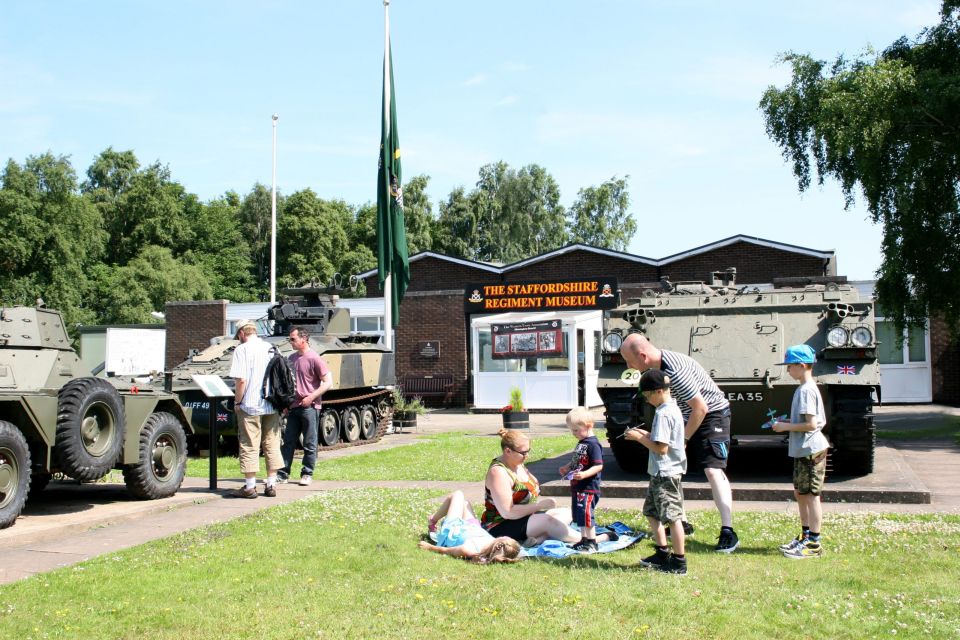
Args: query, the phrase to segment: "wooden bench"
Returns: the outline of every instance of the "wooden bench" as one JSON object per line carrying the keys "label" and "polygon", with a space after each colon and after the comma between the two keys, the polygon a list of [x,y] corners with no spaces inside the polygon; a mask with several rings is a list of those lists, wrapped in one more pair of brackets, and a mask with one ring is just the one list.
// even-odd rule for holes
{"label": "wooden bench", "polygon": [[411,375],[403,377],[402,386],[404,397],[409,398],[414,396],[427,397],[443,397],[443,405],[447,406],[453,399],[455,388],[454,377],[450,375]]}

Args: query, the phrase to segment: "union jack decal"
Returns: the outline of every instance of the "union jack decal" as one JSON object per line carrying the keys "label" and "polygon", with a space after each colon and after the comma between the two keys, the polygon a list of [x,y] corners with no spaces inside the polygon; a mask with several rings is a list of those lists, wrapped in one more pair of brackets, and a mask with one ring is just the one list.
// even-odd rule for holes
{"label": "union jack decal", "polygon": [[856,375],[856,370],[854,366],[850,365],[837,365],[837,374],[842,375]]}

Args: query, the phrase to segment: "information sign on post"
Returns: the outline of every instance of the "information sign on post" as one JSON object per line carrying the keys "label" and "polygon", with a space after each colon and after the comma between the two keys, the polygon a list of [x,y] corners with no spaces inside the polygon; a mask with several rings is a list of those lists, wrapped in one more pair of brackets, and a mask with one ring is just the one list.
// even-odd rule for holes
{"label": "information sign on post", "polygon": [[209,454],[210,458],[209,471],[209,487],[212,491],[217,489],[217,460],[218,456],[217,449],[218,436],[216,426],[216,408],[217,400],[221,398],[229,398],[233,396],[233,392],[227,385],[222,378],[216,375],[203,375],[195,374],[190,376],[208,399],[210,407],[209,414]]}

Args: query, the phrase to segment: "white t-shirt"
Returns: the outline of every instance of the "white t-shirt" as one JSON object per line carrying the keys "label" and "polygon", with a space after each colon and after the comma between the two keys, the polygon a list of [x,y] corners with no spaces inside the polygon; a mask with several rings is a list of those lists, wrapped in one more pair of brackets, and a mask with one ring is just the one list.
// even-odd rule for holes
{"label": "white t-shirt", "polygon": [[249,415],[260,415],[277,413],[270,402],[262,398],[262,386],[267,366],[272,357],[272,346],[255,335],[249,337],[247,341],[235,348],[229,374],[232,378],[245,380],[246,384],[243,397],[239,408]]}

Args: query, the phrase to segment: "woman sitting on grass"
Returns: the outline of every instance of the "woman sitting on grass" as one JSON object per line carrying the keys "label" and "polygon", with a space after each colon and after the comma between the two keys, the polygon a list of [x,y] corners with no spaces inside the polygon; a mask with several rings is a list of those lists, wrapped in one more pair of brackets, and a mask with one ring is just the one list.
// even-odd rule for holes
{"label": "woman sitting on grass", "polygon": [[520,544],[508,537],[495,538],[482,528],[470,504],[466,501],[462,491],[457,490],[445,498],[440,508],[428,521],[432,532],[438,522],[442,521],[437,537],[437,546],[423,540],[419,544],[420,548],[465,559],[480,564],[486,564],[498,562],[516,562],[520,551]]}
{"label": "woman sitting on grass", "polygon": [[481,517],[482,526],[493,536],[508,536],[526,546],[534,546],[549,538],[569,543],[580,542],[580,533],[568,526],[573,518],[570,508],[558,508],[554,499],[540,497],[538,479],[524,466],[531,449],[530,439],[520,431],[502,429],[498,432],[502,454],[491,461],[484,481],[485,491],[485,510]]}

